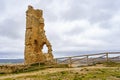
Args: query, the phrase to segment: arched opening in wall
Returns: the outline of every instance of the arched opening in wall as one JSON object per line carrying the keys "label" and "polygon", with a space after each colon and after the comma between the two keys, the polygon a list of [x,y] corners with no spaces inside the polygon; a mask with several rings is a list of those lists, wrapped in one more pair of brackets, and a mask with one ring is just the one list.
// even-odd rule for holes
{"label": "arched opening in wall", "polygon": [[46,44],[44,44],[43,47],[42,52],[44,53],[48,53],[48,48]]}

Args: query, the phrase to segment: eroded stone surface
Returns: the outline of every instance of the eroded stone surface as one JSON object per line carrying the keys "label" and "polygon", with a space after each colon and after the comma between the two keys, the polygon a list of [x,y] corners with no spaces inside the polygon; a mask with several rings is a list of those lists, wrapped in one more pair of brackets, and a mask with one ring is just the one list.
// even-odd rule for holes
{"label": "eroded stone surface", "polygon": [[[33,7],[32,6],[28,6],[28,10],[26,12],[26,27],[25,42],[25,63],[28,64],[47,61],[50,60],[54,59],[53,58],[51,45],[49,41],[47,39],[45,34],[44,25],[44,20],[42,16],[43,16],[43,11],[41,10],[35,9],[37,10],[33,9]],[[48,48],[48,53],[43,53],[42,50],[44,45],[46,45]]]}

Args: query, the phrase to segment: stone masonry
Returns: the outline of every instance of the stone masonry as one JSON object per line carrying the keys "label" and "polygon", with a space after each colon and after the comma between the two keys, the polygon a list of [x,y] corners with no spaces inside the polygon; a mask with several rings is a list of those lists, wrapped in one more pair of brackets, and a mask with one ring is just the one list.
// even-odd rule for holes
{"label": "stone masonry", "polygon": [[[25,59],[25,64],[29,64],[42,62],[52,60],[53,58],[51,45],[49,41],[47,39],[45,33],[44,26],[43,11],[41,10],[35,9],[31,6],[28,6],[28,10],[26,12],[26,27],[25,42],[25,53],[24,51]],[[44,45],[46,45],[48,49],[48,53],[43,53],[42,50]]]}

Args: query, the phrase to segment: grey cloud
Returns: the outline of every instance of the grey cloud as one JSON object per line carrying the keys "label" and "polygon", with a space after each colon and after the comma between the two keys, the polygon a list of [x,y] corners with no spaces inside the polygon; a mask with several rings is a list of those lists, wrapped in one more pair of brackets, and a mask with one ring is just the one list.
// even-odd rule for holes
{"label": "grey cloud", "polygon": [[97,1],[99,0],[91,0],[93,1],[89,0],[91,1],[86,0],[82,1],[84,0],[78,0],[74,1],[72,0],[71,4],[69,5],[70,7],[71,8],[66,11],[64,11],[61,17],[61,19],[70,20],[70,21],[75,20],[83,19],[87,19],[92,23],[102,21],[109,20],[112,16],[114,14],[120,10],[119,7],[120,1],[118,0],[117,1],[111,0],[107,1],[101,0]]}
{"label": "grey cloud", "polygon": [[[119,50],[113,50],[106,49],[102,50],[93,50],[79,51],[61,51],[53,52],[53,53],[57,58],[64,57],[76,56],[83,55],[91,54],[100,53],[104,53],[109,51],[110,52],[119,52]],[[117,56],[118,56],[118,55],[117,54]]]}
{"label": "grey cloud", "polygon": [[[53,0],[41,0],[33,6],[38,7],[40,7],[40,9],[44,9],[44,10],[49,7],[51,6],[51,4],[55,1]],[[41,3],[42,3],[42,4],[41,5]]]}
{"label": "grey cloud", "polygon": [[[111,43],[109,44],[118,45],[119,47],[120,42],[120,38],[119,37],[120,33],[120,29],[119,31],[115,30],[116,31],[112,31],[110,35],[103,38],[101,38],[105,41]],[[114,47],[115,47],[115,46],[114,45]],[[116,45],[116,47],[117,47],[117,46]]]}
{"label": "grey cloud", "polygon": [[24,54],[20,52],[0,52],[0,58],[4,59],[8,58],[9,59],[19,58],[23,58],[23,56]]}
{"label": "grey cloud", "polygon": [[15,39],[20,38],[21,38],[21,35],[19,33],[19,28],[21,27],[18,22],[13,19],[6,19],[5,21],[0,24],[1,28],[0,31],[0,35],[6,37],[4,36]]}
{"label": "grey cloud", "polygon": [[[0,11],[4,13],[1,15],[0,16],[1,17],[0,22],[0,36],[7,37],[14,39],[20,39],[21,37],[21,39],[25,38],[22,36],[24,36],[25,28],[25,12],[26,6],[25,8],[26,4],[25,1],[17,1],[16,3],[16,0],[11,0],[10,2],[5,0],[0,0],[3,1],[5,4],[2,5],[3,9],[3,10]],[[21,5],[22,3],[22,7]]]}
{"label": "grey cloud", "polygon": [[[118,13],[116,12],[120,10],[119,7],[120,1],[118,0],[115,1],[113,0],[106,1],[102,0],[91,0],[93,1],[86,0],[82,1],[84,0],[67,0],[71,3],[67,5],[70,7],[70,8],[66,10],[59,13],[60,15],[55,14],[56,11],[54,11],[52,10],[56,7],[52,6],[54,2],[55,3],[60,7],[62,8],[68,8],[63,6],[63,7],[60,5],[64,2],[62,2],[59,0],[58,1],[52,0],[51,2],[47,1],[41,1],[37,4],[35,6],[43,9],[45,14],[45,20],[51,22],[51,21],[55,21],[59,19],[60,18],[62,20],[69,20],[67,21],[71,20],[70,21],[72,20],[87,19],[92,23],[96,22],[100,22],[108,20],[112,17],[113,14]],[[42,4],[40,6],[40,3],[44,3]],[[59,5],[58,3],[59,1]]]}
{"label": "grey cloud", "polygon": [[109,20],[108,21],[104,21],[100,23],[100,27],[107,29],[109,29],[113,28],[113,26]]}
{"label": "grey cloud", "polygon": [[25,31],[25,11],[27,7],[26,5],[28,4],[24,2],[26,1],[17,1],[16,3],[16,0],[6,1],[8,0],[1,0],[0,3],[0,7],[1,13],[0,18],[1,16],[0,21],[0,58],[23,58],[24,54],[23,56],[24,50],[24,39],[25,33],[24,35]]}
{"label": "grey cloud", "polygon": [[52,3],[55,3],[55,0],[42,0],[37,3],[32,5],[36,8],[38,8],[43,10],[43,15],[45,19],[45,22],[51,22],[52,20],[52,22],[57,20],[58,16],[58,15],[55,14],[55,10],[54,12],[52,8],[54,7],[50,7],[54,4]]}
{"label": "grey cloud", "polygon": [[67,35],[71,36],[80,34],[84,32],[86,30],[82,28],[81,27],[76,25],[75,27],[74,25],[74,28],[64,33],[66,35]]}
{"label": "grey cloud", "polygon": [[5,8],[5,4],[3,0],[1,0],[0,3],[0,10],[3,12]]}
{"label": "grey cloud", "polygon": [[[35,1],[24,1],[24,0],[17,2],[19,1],[14,0],[10,1],[10,2],[6,0],[1,0],[0,3],[1,4],[0,7],[2,15],[4,19],[0,19],[0,39],[1,39],[5,37],[9,38],[4,41],[0,41],[1,44],[2,42],[2,45],[0,45],[0,48],[6,48],[7,45],[10,50],[12,46],[14,48],[10,51],[8,51],[0,52],[0,58],[5,58],[10,57],[8,58],[19,57],[23,56],[23,51],[24,43],[23,44],[19,43],[18,45],[18,42],[24,42],[24,38],[25,23],[25,12],[27,8],[27,5],[33,3],[32,6],[36,8],[43,9],[45,21],[45,24],[49,24],[52,22],[56,23],[57,21],[61,22],[64,21],[64,23],[63,24],[68,22],[71,23],[74,21],[85,20],[89,21],[90,24],[94,24],[99,23],[99,26],[95,26],[98,27],[109,30],[111,32],[107,35],[95,35],[97,36],[87,38],[87,39],[92,40],[96,40],[95,44],[98,41],[102,41],[109,44],[102,45],[98,45],[83,43],[72,42],[69,38],[74,36],[78,34],[78,35],[82,35],[87,29],[86,27],[85,29],[78,25],[76,25],[71,29],[69,31],[67,30],[62,33],[63,32],[59,33],[52,31],[52,29],[56,30],[57,30],[58,27],[54,27],[53,26],[54,24],[48,27],[52,27],[54,28],[51,29],[47,29],[46,32],[48,38],[52,44],[53,48],[53,51],[54,55],[59,57],[64,56],[69,56],[83,54],[95,53],[102,52],[115,51],[119,51],[120,47],[119,45],[120,43],[120,37],[119,39],[120,32],[120,28],[111,23],[110,19],[120,11],[120,7],[119,6],[120,2],[119,0],[113,1],[115,0],[66,0],[68,3],[67,7],[63,5],[64,6],[60,6],[64,3],[64,1],[58,0],[40,0],[35,3]],[[15,52],[14,49],[16,46],[17,50]],[[64,40],[64,35],[67,38],[65,39]],[[71,48],[73,48],[78,48],[75,50]],[[63,28],[66,29],[70,27],[68,27]],[[68,50],[69,48],[67,47],[70,47],[70,50]],[[60,50],[62,48],[65,50]],[[83,51],[82,48],[85,48]],[[5,1],[6,3],[6,4],[4,3]],[[59,24],[60,23],[56,24],[59,25]],[[118,26],[120,25],[119,23]],[[15,41],[18,40],[20,41]]]}
{"label": "grey cloud", "polygon": [[59,18],[54,14],[55,13],[50,10],[47,10],[43,12],[46,14],[45,17],[45,22],[52,22],[57,20]]}

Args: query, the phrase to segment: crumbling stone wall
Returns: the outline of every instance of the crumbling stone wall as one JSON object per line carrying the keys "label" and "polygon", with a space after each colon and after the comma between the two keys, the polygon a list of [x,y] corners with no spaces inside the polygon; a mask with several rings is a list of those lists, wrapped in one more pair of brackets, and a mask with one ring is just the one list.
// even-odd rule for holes
{"label": "crumbling stone wall", "polygon": [[0,65],[0,74],[9,73],[15,72],[21,70],[23,70],[29,68],[29,66],[28,65],[18,64],[10,64],[8,65]]}
{"label": "crumbling stone wall", "polygon": [[[47,39],[45,33],[44,26],[43,11],[41,10],[36,9],[36,11],[32,6],[28,6],[28,10],[26,12],[26,27],[25,42],[25,54],[24,52],[25,56],[25,63],[28,64],[47,61],[54,59],[53,58],[51,45],[50,43]],[[43,53],[42,50],[44,45],[46,45],[48,48],[48,53]]]}

